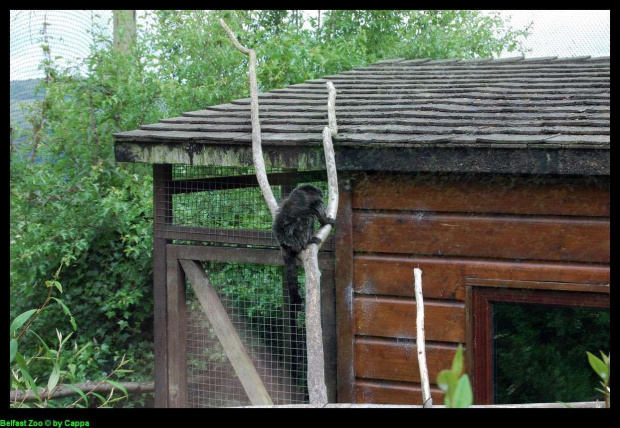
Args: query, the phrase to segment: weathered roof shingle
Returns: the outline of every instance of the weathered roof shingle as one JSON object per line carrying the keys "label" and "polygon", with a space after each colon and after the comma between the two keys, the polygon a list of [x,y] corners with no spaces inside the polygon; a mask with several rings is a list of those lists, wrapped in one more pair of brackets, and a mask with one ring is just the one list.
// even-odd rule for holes
{"label": "weathered roof shingle", "polygon": [[[335,148],[443,148],[450,147],[532,149],[585,149],[608,150],[610,145],[610,57],[538,58],[517,57],[504,59],[446,60],[387,60],[365,67],[263,93],[259,97],[263,146],[322,146],[321,131],[327,123],[327,90],[324,82],[332,81],[337,89],[336,112],[339,130],[334,142]],[[142,126],[139,130],[115,134],[116,142],[153,144],[186,142],[209,145],[251,145],[249,97],[187,113],[180,117],[165,119],[156,124]]]}

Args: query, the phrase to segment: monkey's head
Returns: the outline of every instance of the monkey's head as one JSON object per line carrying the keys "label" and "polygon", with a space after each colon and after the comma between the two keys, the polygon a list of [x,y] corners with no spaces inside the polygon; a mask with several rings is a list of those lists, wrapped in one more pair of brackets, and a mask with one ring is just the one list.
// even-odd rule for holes
{"label": "monkey's head", "polygon": [[323,198],[323,194],[320,188],[317,187],[309,184],[308,184],[297,187],[295,190],[298,191],[302,191],[308,194],[316,197]]}

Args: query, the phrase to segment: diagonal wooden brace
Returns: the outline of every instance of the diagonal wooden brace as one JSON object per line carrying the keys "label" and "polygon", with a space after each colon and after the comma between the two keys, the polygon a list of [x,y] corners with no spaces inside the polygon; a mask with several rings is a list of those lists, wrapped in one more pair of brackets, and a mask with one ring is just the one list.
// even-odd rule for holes
{"label": "diagonal wooden brace", "polygon": [[208,277],[198,262],[191,260],[179,260],[182,267],[208,319],[250,400],[253,405],[273,405],[272,401],[231,321]]}

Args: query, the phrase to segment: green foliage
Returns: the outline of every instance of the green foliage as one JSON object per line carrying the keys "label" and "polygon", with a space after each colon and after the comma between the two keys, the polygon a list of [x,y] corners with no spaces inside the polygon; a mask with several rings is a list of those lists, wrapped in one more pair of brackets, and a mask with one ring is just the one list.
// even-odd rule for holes
{"label": "green foliage", "polygon": [[523,52],[522,41],[528,34],[528,28],[516,30],[503,21],[498,13],[485,14],[474,10],[335,10],[326,12],[324,35],[327,40],[350,40],[357,39],[363,42],[366,52],[366,59],[371,62],[381,59],[401,57],[409,59],[422,58],[469,58],[498,56],[503,50]]}
{"label": "green foliage", "polygon": [[596,390],[604,394],[606,407],[610,407],[610,357],[606,355],[601,351],[602,360],[597,357],[589,352],[586,351],[588,359],[590,365],[594,371],[601,379],[601,384],[604,389],[598,389]]}
{"label": "green foliage", "polygon": [[447,408],[463,408],[471,406],[473,402],[473,397],[472,388],[467,374],[463,374],[463,355],[462,346],[460,343],[454,358],[452,366],[450,370],[442,370],[437,377],[437,383],[439,387],[445,394],[444,403]]}
{"label": "green foliage", "polygon": [[495,403],[500,404],[593,401],[597,394],[591,389],[598,377],[584,363],[584,354],[589,349],[604,349],[609,347],[610,311],[584,307],[552,307],[541,305],[531,305],[503,304],[495,303],[494,308],[495,362]]}
{"label": "green foliage", "polygon": [[[73,385],[78,381],[77,364],[86,350],[91,347],[92,343],[88,343],[79,349],[75,341],[72,349],[68,349],[67,342],[72,337],[73,331],[64,337],[60,330],[55,329],[56,348],[51,348],[46,340],[32,330],[33,321],[49,310],[48,304],[52,299],[59,303],[63,312],[70,316],[74,330],[78,329],[68,308],[59,298],[51,296],[55,289],[62,294],[62,287],[58,279],[60,272],[60,267],[54,275],[54,279],[46,282],[48,293],[46,298],[41,307],[37,309],[31,309],[17,316],[10,325],[10,352],[11,390],[15,392],[20,391],[24,394],[31,392],[36,398],[35,407],[84,407],[88,405],[88,397],[92,393],[85,393]],[[119,369],[127,363],[123,358],[118,365],[104,380],[125,394],[121,397],[114,397],[114,391],[106,398],[101,397],[98,407],[107,407],[112,403],[129,397],[124,387],[109,378],[114,375],[129,371]],[[58,401],[49,401],[61,385],[77,391],[81,398],[69,404],[69,399]],[[18,400],[16,396],[10,403],[10,407],[31,407],[25,400]],[[29,336],[34,341],[26,341]]]}
{"label": "green foliage", "polygon": [[[138,25],[138,39],[129,55],[112,50],[112,41],[95,32],[90,54],[75,64],[60,68],[50,50],[49,37],[43,30],[40,43],[45,58],[41,66],[46,78],[42,79],[38,97],[29,103],[28,126],[16,126],[12,136],[10,171],[10,298],[15,331],[27,323],[35,313],[27,313],[53,299],[61,310],[43,311],[36,316],[38,336],[28,334],[10,340],[11,360],[23,371],[19,378],[24,387],[42,382],[43,375],[30,376],[30,373],[55,373],[46,377],[47,382],[59,384],[64,376],[75,376],[75,381],[105,378],[127,354],[129,361],[134,361],[130,379],[136,381],[153,378],[152,317],[152,178],[150,165],[117,164],[114,158],[113,133],[136,128],[183,112],[249,96],[247,58],[234,49],[216,18],[223,17],[242,43],[257,50],[260,89],[263,91],[365,65],[386,56],[464,57],[497,53],[503,48],[518,48],[523,33],[507,27],[496,17],[484,17],[476,11],[326,11],[322,27],[316,19],[305,25],[303,16],[289,11],[149,11],[148,24]],[[209,219],[222,227],[254,227],[266,212],[262,203],[253,206],[235,204],[239,195],[218,195],[218,206],[232,218]],[[57,341],[56,331],[77,330],[72,336],[66,335],[63,349],[79,349],[65,360],[60,359],[58,370],[49,358],[64,354],[60,352],[26,359],[21,350]],[[249,318],[272,312],[275,294],[262,306],[247,308]],[[63,266],[59,276],[46,284],[48,290],[63,292],[62,300],[52,296],[49,300],[40,289]],[[250,286],[238,298],[255,298]],[[72,369],[64,369],[60,361],[66,361]],[[126,379],[127,373],[118,372],[119,379]]]}

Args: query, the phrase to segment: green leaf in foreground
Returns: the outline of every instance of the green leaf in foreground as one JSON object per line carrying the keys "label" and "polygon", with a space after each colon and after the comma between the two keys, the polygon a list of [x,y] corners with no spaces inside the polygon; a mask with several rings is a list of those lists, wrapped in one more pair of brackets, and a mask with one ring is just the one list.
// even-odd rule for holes
{"label": "green leaf in foreground", "polygon": [[52,372],[48,381],[47,390],[48,388],[48,393],[51,393],[54,389],[58,383],[60,376],[60,368],[57,362],[54,362],[54,366],[52,370]]}
{"label": "green leaf in foreground", "polygon": [[57,298],[53,297],[50,297],[54,300],[58,302],[61,307],[64,313],[70,317],[70,322],[75,331],[76,329],[77,331],[77,325],[73,316],[71,312],[67,306],[65,305],[63,301]]}
{"label": "green leaf in foreground", "polygon": [[609,377],[609,371],[607,365],[600,359],[591,353],[586,351],[588,358],[589,363],[595,372],[604,380]]}
{"label": "green leaf in foreground", "polygon": [[445,393],[444,398],[444,405],[448,408],[462,408],[471,406],[473,402],[473,395],[471,386],[468,375],[465,374],[461,375],[463,368],[463,353],[462,346],[460,343],[453,359],[452,365],[450,370],[442,370],[437,376],[437,383],[439,388]]}
{"label": "green leaf in foreground", "polygon": [[16,352],[15,358],[18,366],[25,380],[26,389],[32,389],[33,393],[37,399],[42,400],[41,399],[38,393],[38,389],[36,383],[30,374],[28,369],[28,365],[22,355],[18,352]]}
{"label": "green leaf in foreground", "polygon": [[454,396],[453,398],[452,407],[457,408],[463,408],[471,406],[473,402],[472,390],[468,376],[465,374],[460,378],[456,387]]}
{"label": "green leaf in foreground", "polygon": [[453,360],[453,362],[451,370],[456,376],[458,376],[462,373],[463,367],[463,361],[462,344],[459,344],[458,347],[457,352]]}
{"label": "green leaf in foreground", "polygon": [[18,329],[37,311],[36,309],[32,309],[32,310],[27,311],[17,316],[10,326],[10,333],[12,336],[14,332]]}
{"label": "green leaf in foreground", "polygon": [[438,386],[442,391],[446,392],[452,390],[452,391],[456,388],[457,384],[457,378],[455,374],[451,371],[447,370],[443,370],[438,374],[437,379]]}
{"label": "green leaf in foreground", "polygon": [[128,393],[125,387],[121,384],[115,381],[107,379],[106,382],[114,387],[119,389],[123,392],[126,397],[128,397]]}
{"label": "green leaf in foreground", "polygon": [[14,359],[18,349],[18,343],[16,339],[11,339],[10,344],[10,363],[12,363]]}
{"label": "green leaf in foreground", "polygon": [[84,400],[86,405],[88,405],[88,399],[85,393],[80,389],[71,384],[67,384],[63,386],[65,386],[70,389],[78,393]]}

